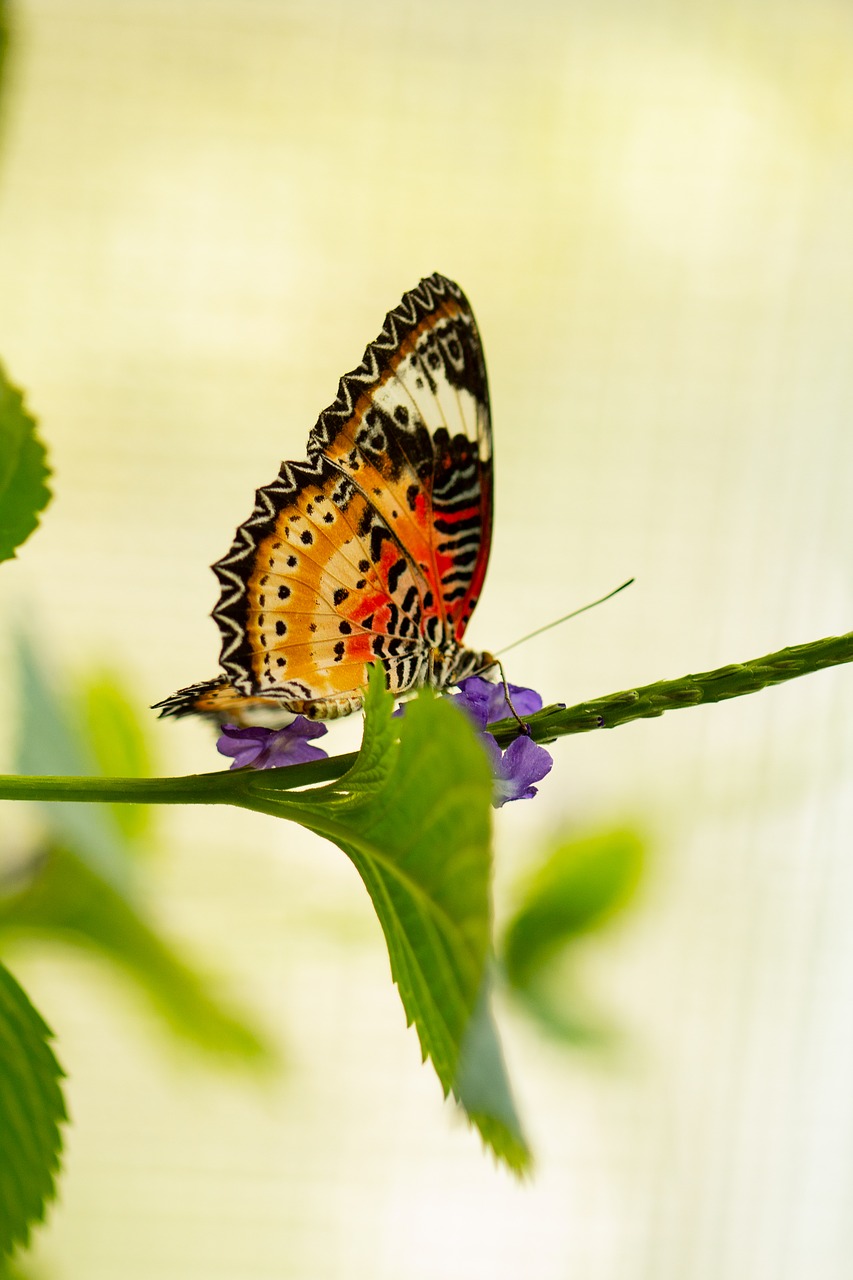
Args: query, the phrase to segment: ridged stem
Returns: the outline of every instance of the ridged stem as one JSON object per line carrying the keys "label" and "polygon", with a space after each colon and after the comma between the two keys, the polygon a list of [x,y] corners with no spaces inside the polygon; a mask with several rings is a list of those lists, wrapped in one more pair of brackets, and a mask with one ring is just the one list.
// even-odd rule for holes
{"label": "ridged stem", "polygon": [[[853,660],[853,632],[843,635],[788,648],[745,663],[728,665],[711,671],[659,682],[584,702],[568,708],[548,707],[527,719],[531,734],[535,741],[548,741],[560,736],[616,727],[641,718],[657,717],[668,711],[717,702],[755,692],[776,684]],[[489,728],[502,746],[518,735],[518,725],[510,719]]]}

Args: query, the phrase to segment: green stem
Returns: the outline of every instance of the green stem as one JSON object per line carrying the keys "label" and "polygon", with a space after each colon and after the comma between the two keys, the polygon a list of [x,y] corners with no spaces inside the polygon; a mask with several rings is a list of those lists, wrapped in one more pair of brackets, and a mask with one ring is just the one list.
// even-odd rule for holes
{"label": "green stem", "polygon": [[[96,802],[156,804],[217,803],[241,803],[258,774],[253,770],[232,771],[223,769],[212,773],[158,778],[79,777],[0,775],[0,800],[11,799],[34,801]],[[287,790],[337,779],[355,762],[355,752],[303,765],[266,771],[264,775],[270,785],[279,790]]]}
{"label": "green stem", "polygon": [[[540,742],[601,728],[614,728],[637,719],[661,716],[664,712],[740,696],[807,674],[853,660],[853,633],[781,650],[759,659],[669,681],[662,681],[585,702],[569,708],[550,706],[527,719],[531,738]],[[252,781],[260,776],[253,770],[224,771],[164,779],[0,776],[0,799],[170,804],[201,803],[251,804]],[[351,767],[355,757],[352,753],[325,760],[263,772],[264,788],[286,791],[339,778]],[[502,746],[519,735],[517,722],[507,719],[489,728]]]}
{"label": "green stem", "polygon": [[[853,660],[853,632],[843,635],[788,648],[742,664],[732,664],[707,672],[659,682],[599,698],[569,708],[549,707],[527,719],[531,735],[535,741],[549,741],[561,736],[620,726],[636,719],[660,716],[667,711],[717,702],[755,692],[775,684]],[[505,745],[519,734],[515,721],[505,720],[489,728],[500,744]]]}
{"label": "green stem", "polygon": [[223,774],[217,773],[175,777],[153,778],[31,776],[0,776],[0,799],[22,799],[32,801],[109,802],[114,803],[217,803],[223,800],[221,781]]}

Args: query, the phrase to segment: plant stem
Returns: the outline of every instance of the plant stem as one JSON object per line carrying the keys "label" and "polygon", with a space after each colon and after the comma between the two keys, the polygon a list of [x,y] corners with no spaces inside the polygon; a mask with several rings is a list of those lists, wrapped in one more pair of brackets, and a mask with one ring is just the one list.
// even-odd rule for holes
{"label": "plant stem", "polygon": [[[603,728],[614,728],[640,718],[657,717],[667,711],[730,699],[830,667],[853,661],[853,632],[778,651],[759,659],[669,681],[663,681],[584,702],[569,708],[551,706],[527,718],[531,738],[542,743],[558,737]],[[175,804],[192,803],[243,803],[249,799],[255,781],[262,776],[265,789],[287,790],[339,779],[351,766],[355,758],[352,753],[302,765],[265,771],[239,770],[166,778],[112,778],[0,776],[0,800],[63,801]],[[518,724],[511,719],[489,727],[501,746],[518,736]]]}
{"label": "plant stem", "polygon": [[0,799],[23,799],[31,801],[51,801],[133,803],[218,803],[226,800],[227,784],[222,784],[228,773],[219,772],[181,777],[147,778],[34,776],[0,776]]}
{"label": "plant stem", "polygon": [[[659,682],[599,698],[567,708],[548,707],[527,719],[532,739],[547,742],[561,736],[603,728],[614,728],[640,718],[657,717],[667,711],[716,702],[756,692],[769,686],[853,660],[853,632],[843,635],[788,648],[742,664],[732,664],[707,672]],[[506,720],[489,728],[500,744],[505,745],[519,734],[515,721]]]}
{"label": "plant stem", "polygon": [[[35,801],[96,802],[162,804],[208,803],[239,803],[249,791],[259,771],[223,769],[212,773],[160,778],[82,777],[0,775],[0,800],[11,799]],[[265,780],[279,790],[288,790],[335,779],[345,773],[355,760],[355,752],[350,754],[287,768],[264,771]]]}

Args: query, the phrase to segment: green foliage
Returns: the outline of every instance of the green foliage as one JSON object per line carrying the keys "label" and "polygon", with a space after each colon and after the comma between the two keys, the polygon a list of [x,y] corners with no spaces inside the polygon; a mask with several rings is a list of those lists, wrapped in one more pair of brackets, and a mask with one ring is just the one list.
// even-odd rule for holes
{"label": "green foliage", "polygon": [[14,1259],[4,1259],[0,1256],[0,1280],[41,1280],[41,1272],[36,1277],[36,1273],[24,1268],[23,1261],[19,1256]]}
{"label": "green foliage", "polygon": [[59,1082],[63,1073],[48,1043],[52,1034],[6,968],[0,964],[0,1258],[9,1254],[15,1246],[28,1244],[31,1226],[43,1220],[47,1203],[54,1197],[61,1144],[60,1124],[68,1118]]}
{"label": "green foliage", "polygon": [[615,830],[561,843],[529,879],[519,905],[504,934],[502,953],[506,976],[514,986],[523,986],[565,945],[579,935],[593,930],[617,911],[631,897],[640,877],[644,847],[636,833],[630,830]]}
{"label": "green foliage", "polygon": [[[136,705],[127,695],[118,677],[109,672],[99,671],[84,676],[79,687],[76,703],[82,729],[97,772],[105,776],[142,777],[150,775],[154,770],[145,730],[137,713]],[[139,843],[151,828],[151,808],[145,805],[116,804],[111,806],[112,818],[124,837]]]}
{"label": "green foliage", "polygon": [[370,675],[363,748],[351,770],[337,784],[295,794],[282,789],[289,786],[288,770],[248,772],[242,774],[244,806],[295,820],[335,842],[354,863],[372,899],[387,942],[393,979],[397,983],[408,1022],[416,1026],[424,1057],[430,1057],[445,1093],[453,1093],[494,1153],[519,1171],[530,1158],[513,1104],[488,1001],[487,967],[490,951],[490,807],[492,779],[485,753],[461,712],[426,690],[407,706],[405,717],[392,718],[393,698],[385,692],[382,671],[376,666]]}
{"label": "green foliage", "polygon": [[[35,934],[95,950],[119,965],[137,982],[175,1031],[209,1052],[242,1060],[262,1060],[268,1053],[258,1035],[241,1019],[214,999],[206,984],[163,939],[149,921],[136,890],[140,818],[131,824],[118,822],[115,812],[137,806],[58,803],[40,805],[46,833],[30,864],[0,899],[0,944],[11,935]],[[50,772],[74,775],[96,772],[99,760],[135,770],[148,760],[140,726],[116,681],[98,676],[84,684],[79,716],[57,699],[30,645],[19,640],[18,658],[21,699],[19,766],[22,773]],[[109,728],[94,723],[104,713],[117,721]]]}
{"label": "green foliage", "polygon": [[[96,756],[84,725],[70,707],[58,698],[33,648],[24,637],[19,637],[16,648],[17,682],[19,697],[17,768],[21,774],[92,775],[98,772]],[[124,837],[115,819],[112,806],[58,802],[39,806],[52,839],[69,849],[94,872],[121,892],[129,890],[132,867]]]}
{"label": "green foliage", "polygon": [[[36,528],[39,514],[50,500],[50,492],[45,482],[49,473],[45,450],[36,433],[35,423],[24,407],[21,393],[9,383],[0,366],[0,561],[14,558],[16,550]],[[2,10],[0,11],[0,58],[3,50]]]}
{"label": "green foliage", "polygon": [[633,899],[643,868],[645,846],[637,833],[629,829],[616,829],[562,842],[528,880],[515,913],[506,926],[499,951],[504,975],[531,1014],[550,1031],[574,1042],[600,1040],[602,1032],[588,1015],[577,1010],[577,998],[568,990],[562,972],[555,982],[554,962],[573,942],[603,925]]}
{"label": "green foliage", "polygon": [[16,892],[0,898],[0,939],[32,935],[70,944],[102,954],[132,977],[177,1035],[216,1055],[226,1055],[239,1060],[263,1060],[268,1051],[252,1029],[211,997],[202,978],[189,967],[148,923],[142,911],[68,849],[52,842],[41,851],[26,882],[17,886]]}
{"label": "green foliage", "polygon": [[464,1111],[479,1131],[487,1145],[517,1174],[530,1170],[531,1153],[522,1131],[509,1085],[507,1072],[491,1008],[491,973],[487,970],[474,1010],[461,1043],[455,1087],[455,1092]]}

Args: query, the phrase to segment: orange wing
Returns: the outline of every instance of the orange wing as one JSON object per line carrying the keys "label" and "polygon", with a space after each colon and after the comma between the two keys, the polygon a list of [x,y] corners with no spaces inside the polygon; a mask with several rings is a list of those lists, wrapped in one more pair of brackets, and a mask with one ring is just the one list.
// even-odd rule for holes
{"label": "orange wing", "polygon": [[412,289],[388,315],[380,335],[367,348],[361,366],[341,379],[336,401],[321,415],[309,437],[306,463],[283,462],[277,480],[257,492],[253,515],[238,529],[230,553],[213,566],[222,590],[214,615],[222,635],[221,664],[228,677],[184,691],[163,703],[164,713],[239,711],[239,695],[315,716],[342,714],[359,706],[369,663],[378,659],[385,665],[389,687],[400,693],[427,681],[431,653],[438,645],[460,642],[480,591],[488,560],[492,515],[491,430],[485,365],[476,322],[462,291],[448,279],[434,274]]}

